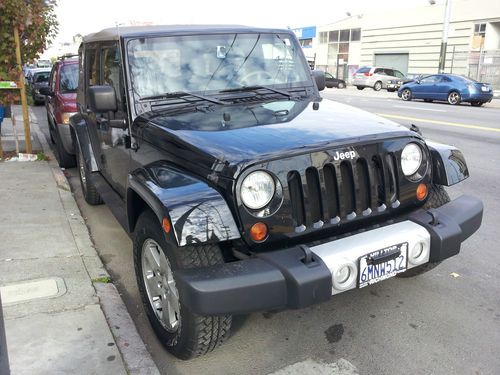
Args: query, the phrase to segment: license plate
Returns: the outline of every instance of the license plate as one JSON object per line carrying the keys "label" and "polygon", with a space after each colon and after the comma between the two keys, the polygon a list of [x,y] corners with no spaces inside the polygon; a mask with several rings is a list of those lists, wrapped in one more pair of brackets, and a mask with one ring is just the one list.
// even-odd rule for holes
{"label": "license plate", "polygon": [[[406,242],[387,247],[370,253],[360,258],[359,263],[359,273],[358,282],[359,288],[376,283],[394,276],[398,273],[406,271],[407,265],[407,261],[408,243]],[[380,258],[386,255],[392,254],[400,252],[400,253],[396,258],[381,262],[377,264],[372,263],[374,259]]]}
{"label": "license plate", "polygon": [[488,92],[489,91],[489,87],[485,86],[482,86],[481,88],[483,92]]}

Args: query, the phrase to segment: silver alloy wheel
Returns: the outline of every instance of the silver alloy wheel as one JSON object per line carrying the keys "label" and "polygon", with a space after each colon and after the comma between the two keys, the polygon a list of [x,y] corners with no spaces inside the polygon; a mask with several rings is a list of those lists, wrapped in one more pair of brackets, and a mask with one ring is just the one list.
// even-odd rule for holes
{"label": "silver alloy wheel", "polygon": [[382,88],[382,83],[379,81],[377,81],[374,86],[374,90],[376,91],[380,91]]}
{"label": "silver alloy wheel", "polygon": [[141,259],[143,279],[150,304],[158,320],[165,329],[170,332],[176,331],[179,325],[180,319],[180,313],[179,296],[173,276],[173,273],[168,260],[160,246],[157,242],[149,238],[143,242]]}
{"label": "silver alloy wheel", "polygon": [[449,94],[448,99],[449,104],[455,105],[456,103],[457,105],[460,100],[460,94],[458,92],[454,91]]}
{"label": "silver alloy wheel", "polygon": [[402,99],[406,101],[410,100],[411,96],[411,91],[409,89],[405,89],[401,94]]}

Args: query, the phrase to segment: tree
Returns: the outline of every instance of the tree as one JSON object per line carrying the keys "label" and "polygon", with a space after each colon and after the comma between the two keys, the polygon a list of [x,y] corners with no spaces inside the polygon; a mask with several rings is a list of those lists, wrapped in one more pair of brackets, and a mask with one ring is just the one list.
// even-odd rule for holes
{"label": "tree", "polygon": [[[13,81],[18,81],[24,77],[19,77],[19,72],[16,61],[14,34],[14,28],[18,27],[21,43],[21,58],[24,63],[32,61],[40,56],[47,46],[54,38],[57,34],[58,30],[58,22],[55,14],[56,0],[0,0],[0,80]],[[0,91],[0,104],[4,104],[19,99],[11,92],[9,93]]]}

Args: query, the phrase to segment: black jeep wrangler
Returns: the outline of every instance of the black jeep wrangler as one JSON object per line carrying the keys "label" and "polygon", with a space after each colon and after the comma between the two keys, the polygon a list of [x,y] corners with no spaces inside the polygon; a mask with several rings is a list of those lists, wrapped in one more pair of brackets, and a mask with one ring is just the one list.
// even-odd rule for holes
{"label": "black jeep wrangler", "polygon": [[417,131],[348,106],[321,99],[319,92],[325,85],[324,74],[311,70],[292,31],[230,26],[158,26],[107,29],[85,37],[80,50],[80,73],[78,93],[78,113],[71,118],[81,183],[86,201],[91,204],[106,202],[133,240],[137,280],[147,314],[158,337],[175,356],[185,359],[208,353],[228,337],[232,314],[300,308],[328,300],[331,296],[347,290],[363,287],[394,276],[414,276],[435,267],[440,261],[458,253],[462,242],[480,227],[483,209],[481,200],[465,195],[451,202],[444,188],[468,178],[468,169],[461,152],[453,147],[425,141]]}

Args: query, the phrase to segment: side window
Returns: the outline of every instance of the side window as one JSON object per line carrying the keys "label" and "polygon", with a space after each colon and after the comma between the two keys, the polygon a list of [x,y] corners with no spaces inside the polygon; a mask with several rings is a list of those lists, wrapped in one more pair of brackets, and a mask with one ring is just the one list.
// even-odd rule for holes
{"label": "side window", "polygon": [[387,74],[389,76],[395,76],[394,71],[391,69],[386,69],[388,68],[384,69],[385,74]]}
{"label": "side window", "polygon": [[120,52],[116,45],[115,46],[105,47],[101,48],[101,57],[102,85],[107,85],[112,86],[115,90],[116,97],[119,110],[123,110],[122,108],[124,91],[123,90],[123,79],[121,75],[121,65]]}
{"label": "side window", "polygon": [[377,68],[376,70],[375,68],[374,74],[384,74],[383,69],[381,68]]}
{"label": "side window", "polygon": [[400,71],[394,70],[394,75],[399,78],[405,78],[404,76]]}
{"label": "side window", "polygon": [[429,84],[437,82],[436,81],[437,76],[433,75],[434,76],[428,76],[422,79],[421,82],[421,83],[425,84]]}
{"label": "side window", "polygon": [[329,73],[325,73],[325,78],[329,79],[333,79],[333,76]]}

